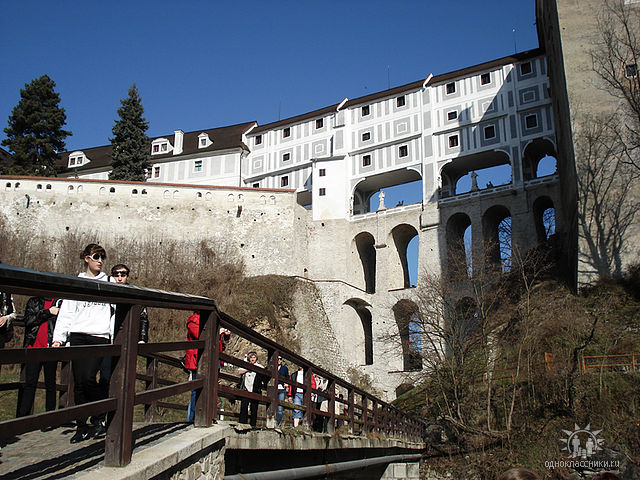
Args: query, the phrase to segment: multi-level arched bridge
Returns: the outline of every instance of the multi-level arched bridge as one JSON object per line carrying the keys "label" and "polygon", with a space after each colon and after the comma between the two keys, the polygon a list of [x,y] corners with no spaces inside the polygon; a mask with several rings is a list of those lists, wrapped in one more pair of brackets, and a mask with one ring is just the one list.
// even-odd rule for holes
{"label": "multi-level arched bridge", "polygon": [[[62,364],[57,388],[60,392],[60,409],[0,422],[0,442],[3,446],[0,473],[5,478],[66,478],[70,476],[96,478],[186,478],[376,478],[417,478],[417,468],[423,443],[425,425],[388,404],[247,327],[217,309],[215,302],[209,298],[91,280],[0,265],[0,291],[16,294],[111,303],[126,311],[126,320],[111,345],[86,347],[11,349],[0,350],[0,365],[57,360]],[[200,312],[200,339],[192,342],[180,341],[137,344],[139,314],[142,306]],[[73,383],[68,361],[98,356],[117,357],[106,399],[82,405],[73,405]],[[294,406],[278,399],[278,381],[303,390],[303,429],[275,428],[278,405],[290,412]],[[113,417],[104,440],[69,445],[70,423],[76,418],[101,415],[109,412]],[[219,327],[225,327],[267,360],[263,368],[219,351]],[[171,399],[176,396],[193,390],[197,392],[194,427],[181,422],[168,424],[157,421],[158,408],[187,409]],[[187,382],[166,373],[172,368],[179,369],[183,351],[190,348],[199,348],[199,371],[196,379]],[[235,422],[237,413],[227,406],[242,397],[259,403],[259,429]],[[237,366],[253,371],[265,378],[266,392],[254,393],[238,389]],[[278,375],[278,357],[282,357],[292,369],[302,367],[305,380],[300,384]],[[314,418],[326,419],[327,432],[314,434],[307,431]],[[318,410],[312,400],[316,394],[328,399],[327,411]],[[326,390],[311,388],[314,374],[327,382]],[[19,388],[21,382],[7,382],[4,376],[0,389],[6,391]],[[135,405],[144,406],[144,422],[134,422]],[[235,367],[217,368],[221,361]],[[139,366],[146,362],[146,371],[139,371]]]}

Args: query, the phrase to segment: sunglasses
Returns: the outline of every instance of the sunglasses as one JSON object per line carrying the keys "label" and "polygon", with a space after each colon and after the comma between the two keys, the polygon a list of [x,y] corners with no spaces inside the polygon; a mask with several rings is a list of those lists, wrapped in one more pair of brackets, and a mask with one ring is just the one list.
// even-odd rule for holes
{"label": "sunglasses", "polygon": [[91,255],[87,255],[87,257],[88,257],[95,261],[102,260],[106,260],[106,254],[103,254],[95,253]]}
{"label": "sunglasses", "polygon": [[117,271],[112,273],[112,276],[117,277],[125,277],[129,275],[129,273],[125,271]]}

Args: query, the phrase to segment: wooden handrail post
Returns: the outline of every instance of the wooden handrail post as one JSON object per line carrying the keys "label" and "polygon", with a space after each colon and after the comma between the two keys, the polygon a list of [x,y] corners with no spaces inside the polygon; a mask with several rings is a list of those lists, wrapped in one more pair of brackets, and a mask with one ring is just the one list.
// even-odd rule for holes
{"label": "wooden handrail post", "polygon": [[[151,381],[146,380],[145,385],[146,390],[158,388],[158,362],[157,358],[147,357],[146,364],[146,375],[151,377]],[[153,400],[150,404],[145,404],[145,421],[148,423],[152,423],[156,421],[157,415],[157,400]]]}
{"label": "wooden handrail post", "polygon": [[276,424],[277,408],[279,404],[278,393],[278,358],[281,353],[277,350],[268,350],[268,364],[267,368],[271,375],[273,382],[269,381],[267,388],[267,395],[270,400],[270,402],[266,410],[266,428],[275,428]]}
{"label": "wooden handrail post", "polygon": [[363,430],[364,434],[365,434],[369,433],[368,408],[368,401],[367,397],[364,393],[362,396],[362,408],[363,414],[362,412]]}
{"label": "wooden handrail post", "polygon": [[206,427],[211,426],[216,416],[218,395],[219,349],[219,317],[216,311],[200,311],[200,324],[199,322],[200,334],[198,338],[206,340],[205,347],[202,351],[198,349],[198,378],[203,378],[203,386],[201,391],[197,394],[195,411],[194,426],[199,427]]}
{"label": "wooden handrail post", "polygon": [[312,425],[312,404],[311,379],[313,374],[312,369],[308,367],[304,367],[304,372],[303,381],[305,387],[303,397],[303,405],[305,406],[305,410],[303,416],[302,422],[305,428],[310,429]]}
{"label": "wooden handrail post", "polygon": [[327,423],[327,433],[332,434],[335,432],[335,397],[336,399],[335,390],[335,382],[333,378],[329,378],[327,383],[328,405],[328,412],[330,416]]}
{"label": "wooden handrail post", "polygon": [[139,319],[142,308],[140,305],[128,305],[118,304],[117,308],[125,308],[127,312],[121,330],[117,334],[114,343],[121,346],[121,354],[117,362],[110,381],[109,396],[117,398],[117,407],[111,423],[108,428],[105,440],[105,466],[124,466],[130,463],[132,451],[132,429],[134,406],[139,325]]}
{"label": "wooden handrail post", "polygon": [[348,409],[349,433],[354,434],[354,409],[355,411],[354,404],[354,392],[353,388],[348,388]]}

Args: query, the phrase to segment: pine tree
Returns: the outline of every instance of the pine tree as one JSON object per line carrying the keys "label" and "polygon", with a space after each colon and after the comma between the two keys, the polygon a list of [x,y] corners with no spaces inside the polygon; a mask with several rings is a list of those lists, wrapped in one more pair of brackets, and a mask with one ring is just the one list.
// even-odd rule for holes
{"label": "pine tree", "polygon": [[56,174],[56,163],[59,152],[65,149],[64,139],[72,133],[62,129],[66,121],[66,116],[64,108],[59,107],[60,98],[58,93],[54,91],[55,83],[48,75],[44,75],[28,83],[20,92],[21,99],[13,109],[8,121],[8,127],[3,130],[8,136],[2,141],[2,145],[7,146],[13,154],[13,164],[7,169],[8,173],[23,175],[39,175],[50,176]]}
{"label": "pine tree", "polygon": [[112,157],[112,170],[108,178],[115,180],[144,181],[150,157],[149,148],[149,140],[145,133],[148,128],[148,122],[143,116],[144,110],[135,83],[129,89],[127,98],[121,101],[121,106],[117,111],[119,119],[115,121],[112,131],[114,137],[110,139],[113,146]]}

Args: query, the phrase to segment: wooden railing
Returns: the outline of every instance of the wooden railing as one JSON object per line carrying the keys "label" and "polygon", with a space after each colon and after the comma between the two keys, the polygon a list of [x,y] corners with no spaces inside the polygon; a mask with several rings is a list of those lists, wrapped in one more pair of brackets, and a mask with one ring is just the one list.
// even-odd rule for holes
{"label": "wooden railing", "polygon": [[640,371],[640,353],[633,353],[629,354],[599,355],[582,356],[582,372],[587,373],[591,369],[615,369],[621,371],[626,371],[635,372]]}
{"label": "wooden railing", "polygon": [[[0,264],[0,291],[25,295],[110,303],[126,310],[126,318],[112,345],[84,347],[9,349],[0,350],[0,364],[20,364],[55,360],[68,362],[76,359],[110,356],[119,358],[111,376],[108,399],[73,406],[72,384],[69,370],[61,383],[67,386],[66,402],[60,402],[65,407],[58,410],[0,422],[0,440],[43,428],[57,426],[75,419],[113,412],[113,419],[108,428],[105,443],[105,465],[126,466],[131,460],[134,405],[145,405],[146,421],[154,421],[158,407],[185,408],[166,399],[196,389],[195,427],[212,426],[219,414],[236,415],[218,408],[219,398],[255,400],[265,408],[266,427],[274,427],[278,404],[289,410],[296,408],[303,411],[303,425],[311,425],[314,414],[328,418],[328,430],[333,431],[336,419],[342,420],[350,431],[360,433],[378,432],[422,441],[425,425],[420,421],[403,414],[398,409],[325,370],[283,346],[267,338],[220,311],[213,300],[203,297],[85,279],[64,275],[40,272]],[[185,341],[138,344],[138,325],[142,306],[200,312],[200,340]],[[266,366],[262,368],[230,355],[218,351],[219,327],[225,327],[256,349],[266,353]],[[198,348],[198,374],[195,380],[181,382],[160,378],[157,367],[161,362],[179,369],[184,350]],[[220,361],[253,371],[267,379],[266,395],[236,388],[237,375],[219,369]],[[278,383],[293,384],[304,391],[302,406],[278,401]],[[305,380],[300,384],[278,375],[277,356],[283,357],[292,366],[303,367]],[[317,410],[311,402],[314,393],[329,399],[328,412]],[[311,377],[315,374],[327,380],[328,388],[324,391],[311,388]],[[144,373],[136,373],[137,356],[147,358],[147,367]],[[136,379],[144,381],[144,390],[136,391]],[[342,405],[346,413],[335,413],[336,404]],[[344,400],[338,397],[337,391],[345,391]],[[177,351],[177,356],[166,355]]]}

